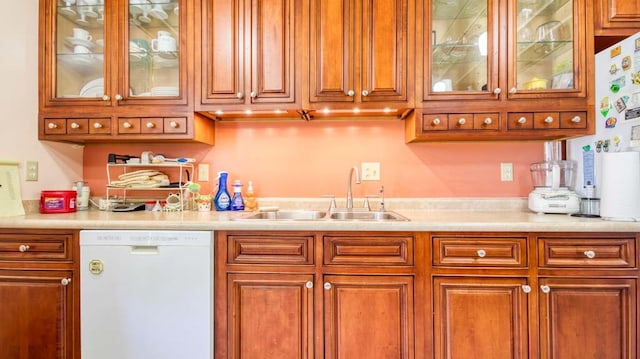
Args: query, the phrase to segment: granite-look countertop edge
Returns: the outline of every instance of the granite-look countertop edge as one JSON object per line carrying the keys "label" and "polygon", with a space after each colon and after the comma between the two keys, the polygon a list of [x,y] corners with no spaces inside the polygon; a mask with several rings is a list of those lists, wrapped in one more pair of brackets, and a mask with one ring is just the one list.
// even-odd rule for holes
{"label": "granite-look countertop edge", "polygon": [[[205,212],[187,211],[170,213],[142,212],[118,213],[93,210],[59,214],[42,214],[28,210],[26,216],[20,216],[0,218],[0,228],[21,228],[100,229],[221,230],[237,230],[364,231],[464,231],[531,232],[640,232],[640,223],[607,221],[597,218],[583,218],[560,214],[535,214],[526,209],[526,199],[516,198],[489,199],[387,199],[386,208],[410,219],[402,222],[347,221],[329,220],[307,221],[243,220],[234,220],[245,214],[241,212]],[[327,199],[285,199],[260,199],[261,206],[277,206],[283,209],[326,209]],[[372,200],[373,209],[377,207]]]}

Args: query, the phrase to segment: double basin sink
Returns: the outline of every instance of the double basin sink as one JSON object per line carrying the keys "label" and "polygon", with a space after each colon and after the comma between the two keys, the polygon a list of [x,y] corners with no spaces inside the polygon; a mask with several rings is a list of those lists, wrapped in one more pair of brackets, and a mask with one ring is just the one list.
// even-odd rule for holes
{"label": "double basin sink", "polygon": [[340,210],[322,211],[324,210],[278,210],[276,211],[263,211],[251,212],[235,219],[240,220],[277,220],[320,221],[331,220],[346,221],[350,220],[363,221],[408,221],[409,219],[397,213],[390,211],[374,211]]}

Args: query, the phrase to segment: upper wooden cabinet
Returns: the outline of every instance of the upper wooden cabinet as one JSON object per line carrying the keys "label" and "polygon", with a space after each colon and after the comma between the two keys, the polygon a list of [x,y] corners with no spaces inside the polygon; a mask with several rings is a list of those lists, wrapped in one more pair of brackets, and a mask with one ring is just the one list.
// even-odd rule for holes
{"label": "upper wooden cabinet", "polygon": [[401,115],[408,109],[413,108],[414,48],[415,39],[414,18],[415,2],[410,0],[310,0],[308,49],[309,65],[305,72],[309,77],[304,109],[310,111],[312,116],[337,116],[362,115],[366,113],[396,114]]}
{"label": "upper wooden cabinet", "polygon": [[417,58],[418,95],[417,112],[407,123],[407,141],[491,139],[496,140],[519,139],[547,139],[588,134],[593,130],[590,70],[592,66],[593,43],[590,23],[592,16],[591,3],[586,0],[473,0],[464,2],[444,1],[425,1],[418,18],[419,32]]}
{"label": "upper wooden cabinet", "polygon": [[298,116],[301,109],[300,93],[300,51],[297,42],[302,39],[301,12],[307,1],[283,0],[203,0],[201,15],[202,27],[198,58],[198,78],[196,110],[204,112],[215,118],[244,117],[273,117]]}
{"label": "upper wooden cabinet", "polygon": [[[106,2],[97,0],[74,1],[40,0],[39,65],[40,110],[39,139],[79,142],[112,140],[121,141],[198,141],[213,144],[213,124],[195,118],[193,111],[193,42],[195,5],[193,1],[181,0],[168,0],[159,2],[115,0]],[[123,118],[136,118],[148,124],[145,130],[123,133],[118,131],[117,121]],[[152,117],[154,121],[144,121]]]}
{"label": "upper wooden cabinet", "polygon": [[595,36],[605,35],[620,36],[628,36],[640,31],[640,2],[627,0],[596,0],[594,12],[595,14]]}

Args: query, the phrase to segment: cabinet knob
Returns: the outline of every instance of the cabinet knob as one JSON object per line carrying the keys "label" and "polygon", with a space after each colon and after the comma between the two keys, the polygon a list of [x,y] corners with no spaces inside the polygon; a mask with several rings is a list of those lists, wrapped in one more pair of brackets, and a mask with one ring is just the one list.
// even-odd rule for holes
{"label": "cabinet knob", "polygon": [[521,117],[516,121],[520,124],[525,124],[527,120],[526,117],[523,116]]}
{"label": "cabinet knob", "polygon": [[325,282],[323,286],[324,289],[326,290],[330,290],[332,286],[331,285],[329,282]]}
{"label": "cabinet knob", "polygon": [[257,97],[257,93],[253,91],[250,93],[250,97],[252,98],[256,98]]}
{"label": "cabinet knob", "polygon": [[313,283],[312,281],[308,281],[305,283],[305,287],[309,289],[313,288]]}
{"label": "cabinet knob", "polygon": [[544,121],[544,122],[549,124],[553,122],[554,120],[552,116],[549,116],[545,118]]}
{"label": "cabinet knob", "polygon": [[431,124],[434,126],[440,125],[441,124],[441,120],[438,118],[436,118],[432,120]]}
{"label": "cabinet knob", "polygon": [[118,102],[119,101],[123,99],[123,96],[120,94],[116,94],[115,98]]}
{"label": "cabinet knob", "polygon": [[581,120],[580,116],[574,116],[571,120],[571,122],[576,123],[582,122],[581,121]]}
{"label": "cabinet knob", "polygon": [[477,255],[482,258],[484,258],[486,255],[486,251],[482,249],[478,249],[480,250],[477,250]]}
{"label": "cabinet knob", "polygon": [[483,123],[486,125],[490,125],[492,123],[492,119],[489,117],[488,117],[484,119]]}
{"label": "cabinet knob", "polygon": [[56,129],[58,127],[57,124],[53,123],[54,122],[49,122],[47,126],[50,129]]}
{"label": "cabinet knob", "polygon": [[549,293],[551,289],[549,286],[545,285],[541,285],[540,288],[543,293]]}
{"label": "cabinet knob", "polygon": [[106,95],[103,95],[102,98],[103,101],[108,101],[110,100],[110,96]]}
{"label": "cabinet knob", "polygon": [[351,97],[355,95],[355,92],[352,90],[348,90],[347,93],[347,95]]}
{"label": "cabinet knob", "polygon": [[493,90],[493,94],[495,95],[499,95],[502,91],[500,88],[496,88]]}
{"label": "cabinet knob", "polygon": [[150,129],[155,127],[155,124],[151,122],[147,122],[146,125],[146,127]]}
{"label": "cabinet knob", "polygon": [[509,93],[513,94],[517,93],[517,89],[516,87],[512,87],[509,91]]}
{"label": "cabinet knob", "polygon": [[236,95],[236,96],[238,99],[242,99],[244,96],[245,95],[241,92],[237,92]]}
{"label": "cabinet knob", "polygon": [[178,123],[175,121],[171,121],[169,125],[171,126],[169,127],[176,129],[174,128],[178,128]]}
{"label": "cabinet knob", "polygon": [[76,129],[80,128],[80,125],[78,123],[73,122],[73,124],[72,122],[70,126],[72,129]]}
{"label": "cabinet knob", "polygon": [[596,253],[592,250],[588,250],[584,251],[584,254],[587,258],[592,259],[596,257]]}
{"label": "cabinet knob", "polygon": [[361,93],[363,97],[365,97],[369,95],[369,91],[365,90],[364,89]]}
{"label": "cabinet knob", "polygon": [[29,250],[30,248],[30,246],[28,245],[20,245],[19,247],[19,251],[21,252],[25,252]]}
{"label": "cabinet knob", "polygon": [[124,128],[129,129],[132,127],[131,123],[127,122],[124,122],[123,125]]}
{"label": "cabinet knob", "polygon": [[462,125],[461,126],[465,124],[466,123],[466,119],[464,118],[460,118],[458,121],[458,125]]}
{"label": "cabinet knob", "polygon": [[64,278],[61,280],[61,284],[64,286],[66,286],[71,283],[71,278]]}
{"label": "cabinet knob", "polygon": [[99,129],[103,127],[103,125],[101,123],[97,122],[96,123],[95,122],[93,126],[95,129]]}
{"label": "cabinet knob", "polygon": [[529,285],[522,285],[521,287],[523,292],[525,293],[529,293],[533,290],[532,289]]}

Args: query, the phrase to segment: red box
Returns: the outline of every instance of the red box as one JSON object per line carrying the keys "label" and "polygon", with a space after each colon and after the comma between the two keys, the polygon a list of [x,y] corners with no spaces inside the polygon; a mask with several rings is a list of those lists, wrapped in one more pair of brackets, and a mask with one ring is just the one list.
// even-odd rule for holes
{"label": "red box", "polygon": [[40,199],[40,213],[65,213],[76,212],[76,206],[77,192],[74,190],[63,190],[61,191],[42,191]]}

